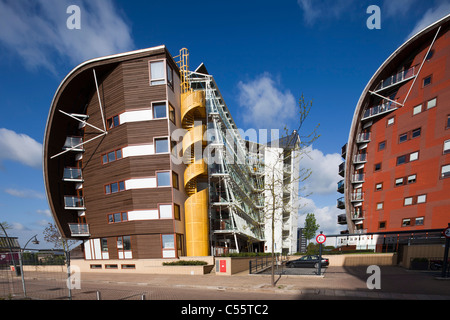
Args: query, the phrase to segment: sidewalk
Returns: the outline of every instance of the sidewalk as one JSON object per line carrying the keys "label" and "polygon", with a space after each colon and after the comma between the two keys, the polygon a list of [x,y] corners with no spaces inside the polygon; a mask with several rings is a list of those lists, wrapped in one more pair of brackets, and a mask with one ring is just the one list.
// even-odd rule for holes
{"label": "sidewalk", "polygon": [[276,283],[275,288],[271,286],[271,275],[251,275],[245,272],[230,276],[220,276],[213,273],[205,275],[166,275],[130,274],[83,273],[80,281],[103,283],[109,283],[160,286],[161,287],[197,288],[221,290],[234,290],[252,292],[268,292],[284,294],[301,294],[302,296],[324,298],[343,297],[369,299],[412,299],[435,300],[450,300],[450,279],[437,280],[434,273],[412,271],[397,267],[381,267],[381,289],[368,289],[366,282],[370,274],[366,274],[366,267],[328,267],[322,276],[301,276],[289,275],[275,276]]}

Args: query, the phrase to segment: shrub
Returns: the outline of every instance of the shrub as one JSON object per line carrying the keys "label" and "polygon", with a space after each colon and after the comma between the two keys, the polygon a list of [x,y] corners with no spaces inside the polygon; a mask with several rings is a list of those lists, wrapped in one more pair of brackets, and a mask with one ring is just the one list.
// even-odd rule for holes
{"label": "shrub", "polygon": [[178,260],[180,261],[167,262],[163,262],[163,266],[180,266],[197,265],[207,265],[207,262],[203,261],[195,260]]}

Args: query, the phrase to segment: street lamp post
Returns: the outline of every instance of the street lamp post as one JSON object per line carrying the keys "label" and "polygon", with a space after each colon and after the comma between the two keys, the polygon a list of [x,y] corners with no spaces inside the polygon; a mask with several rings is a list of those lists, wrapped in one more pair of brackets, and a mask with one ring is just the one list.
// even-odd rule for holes
{"label": "street lamp post", "polygon": [[34,236],[30,238],[22,249],[20,249],[20,256],[19,260],[20,262],[21,276],[23,289],[24,297],[26,297],[26,289],[24,276],[23,269],[23,255],[27,245],[33,238],[33,244],[39,244],[39,242],[37,239],[37,235],[34,235]]}

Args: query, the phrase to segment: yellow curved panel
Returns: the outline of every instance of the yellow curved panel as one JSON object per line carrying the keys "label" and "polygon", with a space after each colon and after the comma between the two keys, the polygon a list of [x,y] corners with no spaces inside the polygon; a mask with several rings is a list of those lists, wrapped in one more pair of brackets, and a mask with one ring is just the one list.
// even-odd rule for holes
{"label": "yellow curved panel", "polygon": [[207,166],[206,162],[202,159],[201,159],[197,161],[187,166],[187,167],[184,173],[184,180],[185,188],[191,180],[199,176],[200,175],[206,175],[208,171],[207,170]]}
{"label": "yellow curved panel", "polygon": [[183,127],[187,120],[187,116],[192,112],[197,111],[200,117],[206,117],[206,112],[204,92],[202,91],[195,91],[191,92],[188,92],[181,94],[181,116]]}
{"label": "yellow curved panel", "polygon": [[206,144],[206,142],[203,138],[204,134],[206,130],[206,125],[201,125],[193,128],[188,131],[184,136],[182,142],[182,144],[183,156],[186,152],[186,150],[190,151],[192,150],[188,149],[192,145],[199,142],[202,142],[202,146]]}
{"label": "yellow curved panel", "polygon": [[185,216],[186,238],[186,242],[187,256],[205,256],[209,255],[209,234],[208,211],[208,189],[204,189],[188,198],[185,203]]}

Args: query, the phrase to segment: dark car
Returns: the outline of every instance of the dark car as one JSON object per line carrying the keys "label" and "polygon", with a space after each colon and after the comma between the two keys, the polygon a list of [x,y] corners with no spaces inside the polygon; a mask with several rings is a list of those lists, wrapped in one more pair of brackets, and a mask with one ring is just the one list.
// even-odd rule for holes
{"label": "dark car", "polygon": [[[298,259],[286,262],[286,267],[291,268],[303,268],[301,267],[308,268],[318,268],[319,264],[319,256],[317,255],[306,255]],[[321,267],[327,267],[329,264],[329,259],[325,258],[322,257],[322,260]]]}

